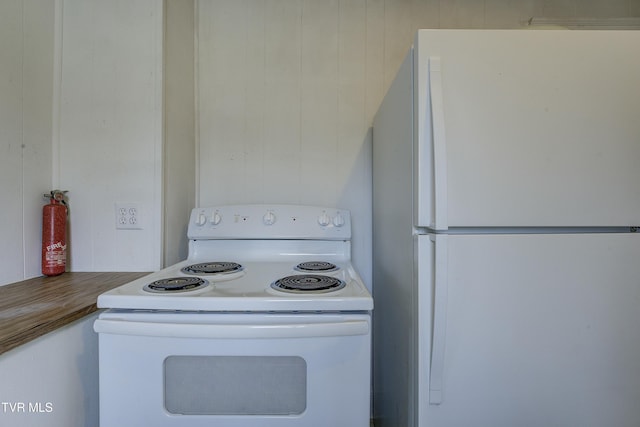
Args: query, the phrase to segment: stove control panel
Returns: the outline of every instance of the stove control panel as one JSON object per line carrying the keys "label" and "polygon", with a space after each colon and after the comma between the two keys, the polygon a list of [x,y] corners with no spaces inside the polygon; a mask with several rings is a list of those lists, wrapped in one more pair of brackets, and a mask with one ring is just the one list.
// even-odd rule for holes
{"label": "stove control panel", "polygon": [[257,205],[233,205],[196,208],[192,210],[188,230],[188,237],[193,240],[214,239],[304,239],[327,240],[349,240],[351,236],[351,218],[348,210],[325,207],[297,205]]}

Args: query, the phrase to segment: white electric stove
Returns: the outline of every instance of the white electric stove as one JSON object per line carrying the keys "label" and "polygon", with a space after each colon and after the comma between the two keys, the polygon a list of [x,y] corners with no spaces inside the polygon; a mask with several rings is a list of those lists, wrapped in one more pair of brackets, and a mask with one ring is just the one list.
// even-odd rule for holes
{"label": "white electric stove", "polygon": [[372,297],[351,263],[351,219],[349,211],[332,208],[290,205],[236,205],[193,209],[188,227],[189,253],[187,260],[100,295],[97,306],[110,309],[100,315],[94,326],[100,341],[100,426],[133,425],[173,426],[290,426],[295,427],[324,425],[358,427],[369,426],[370,388],[370,354]]}

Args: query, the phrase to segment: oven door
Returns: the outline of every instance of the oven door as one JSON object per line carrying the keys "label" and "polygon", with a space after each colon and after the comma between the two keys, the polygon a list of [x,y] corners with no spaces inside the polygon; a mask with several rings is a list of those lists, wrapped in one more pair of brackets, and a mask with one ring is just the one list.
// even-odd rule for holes
{"label": "oven door", "polygon": [[247,427],[322,426],[367,427],[369,423],[370,393],[370,315],[364,314],[270,314],[128,312],[106,311],[95,321],[94,330],[99,333],[100,381],[100,427],[141,426],[204,426]]}

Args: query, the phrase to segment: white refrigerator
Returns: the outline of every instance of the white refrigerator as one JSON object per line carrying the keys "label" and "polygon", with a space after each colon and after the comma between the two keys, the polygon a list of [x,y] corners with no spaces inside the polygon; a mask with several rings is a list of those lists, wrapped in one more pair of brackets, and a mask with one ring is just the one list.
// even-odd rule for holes
{"label": "white refrigerator", "polygon": [[373,190],[374,341],[373,406],[375,427],[640,427],[640,233],[635,232],[640,224],[640,31],[420,30],[373,122]]}

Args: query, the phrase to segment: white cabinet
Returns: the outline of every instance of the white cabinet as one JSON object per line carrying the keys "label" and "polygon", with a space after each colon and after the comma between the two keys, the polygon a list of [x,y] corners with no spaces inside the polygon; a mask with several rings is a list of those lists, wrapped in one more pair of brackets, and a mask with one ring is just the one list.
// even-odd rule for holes
{"label": "white cabinet", "polygon": [[8,352],[0,355],[0,397],[0,422],[3,426],[22,427],[37,427],[45,425],[49,427],[82,427],[98,425],[98,338],[91,328],[98,314],[86,317]]}

